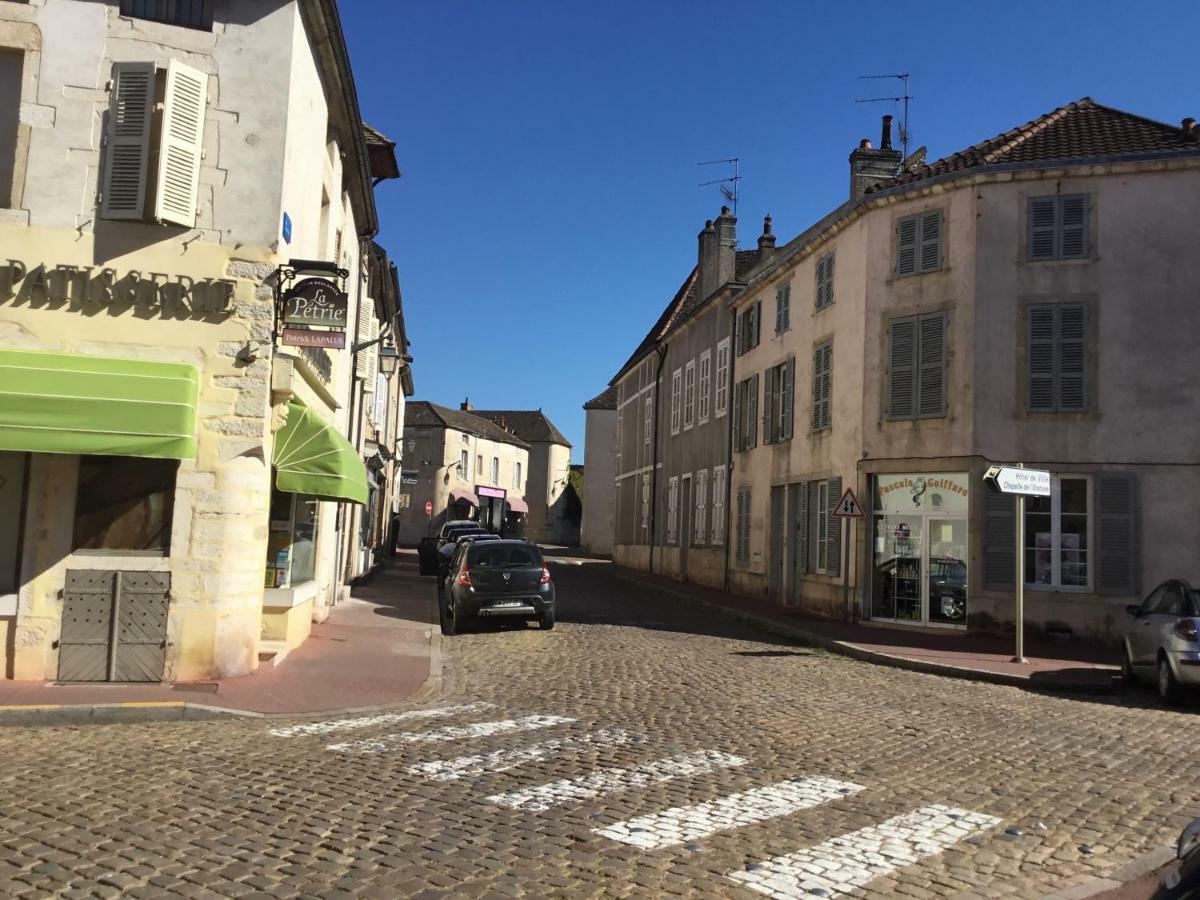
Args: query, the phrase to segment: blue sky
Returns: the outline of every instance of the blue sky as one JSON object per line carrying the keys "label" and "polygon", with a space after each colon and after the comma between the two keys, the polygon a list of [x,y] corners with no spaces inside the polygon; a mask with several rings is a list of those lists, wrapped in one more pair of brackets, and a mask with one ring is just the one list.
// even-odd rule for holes
{"label": "blue sky", "polygon": [[861,74],[911,72],[911,148],[926,145],[936,159],[1083,96],[1170,123],[1200,114],[1200,83],[1195,70],[1200,3],[1085,2],[775,3],[543,0],[380,2],[349,0],[341,5],[364,118],[395,140],[403,178],[377,188],[382,241],[399,267],[418,398],[454,406],[466,396],[479,408],[542,408],[575,445],[574,460],[583,458],[584,416],[580,405],[603,389],[695,263],[697,233],[723,202],[716,188],[697,184],[723,174],[721,167],[698,167],[702,160],[740,156],[743,177],[738,229],[741,247],[753,248],[764,213],[772,213],[781,244],[843,201],[848,191],[848,154],[862,136],[878,141],[879,119],[893,104],[855,104],[854,99],[900,93],[897,81],[859,81]]}

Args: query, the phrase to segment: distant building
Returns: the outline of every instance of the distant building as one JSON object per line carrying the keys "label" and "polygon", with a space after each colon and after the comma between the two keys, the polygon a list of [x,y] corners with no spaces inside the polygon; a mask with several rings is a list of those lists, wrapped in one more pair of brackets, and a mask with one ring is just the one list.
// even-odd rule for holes
{"label": "distant building", "polygon": [[612,554],[616,493],[615,489],[617,436],[617,387],[611,386],[583,405],[586,415],[585,436],[585,456],[587,467],[582,504],[581,542],[584,549],[593,554]]}

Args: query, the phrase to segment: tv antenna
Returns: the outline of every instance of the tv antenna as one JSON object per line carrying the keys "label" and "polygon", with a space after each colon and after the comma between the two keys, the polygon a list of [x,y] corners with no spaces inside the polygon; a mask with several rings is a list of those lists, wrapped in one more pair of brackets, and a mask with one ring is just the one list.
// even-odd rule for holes
{"label": "tv antenna", "polygon": [[882,74],[862,75],[858,76],[858,80],[897,79],[902,82],[903,91],[901,96],[889,96],[861,99],[856,99],[854,103],[869,103],[884,102],[903,103],[903,112],[899,127],[900,138],[903,150],[903,158],[907,160],[910,134],[909,119],[909,101],[913,99],[909,91],[910,73],[900,73],[896,74]]}
{"label": "tv antenna", "polygon": [[728,158],[702,162],[697,165],[704,166],[718,164],[732,164],[733,175],[731,176],[701,183],[699,186],[719,185],[720,190],[725,199],[732,204],[733,216],[737,216],[737,208],[740,191],[739,187],[741,179],[739,158]]}

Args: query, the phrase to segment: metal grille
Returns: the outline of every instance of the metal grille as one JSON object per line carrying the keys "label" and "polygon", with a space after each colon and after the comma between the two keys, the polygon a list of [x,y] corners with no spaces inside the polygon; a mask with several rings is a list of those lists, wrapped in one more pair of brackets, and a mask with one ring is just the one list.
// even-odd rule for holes
{"label": "metal grille", "polygon": [[188,27],[205,29],[210,27],[207,15],[206,0],[120,0],[120,11],[122,15],[158,21]]}

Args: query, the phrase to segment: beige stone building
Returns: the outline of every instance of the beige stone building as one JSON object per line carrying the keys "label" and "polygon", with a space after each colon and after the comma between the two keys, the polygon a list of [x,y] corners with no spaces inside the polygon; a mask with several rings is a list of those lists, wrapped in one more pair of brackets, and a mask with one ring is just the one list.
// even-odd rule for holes
{"label": "beige stone building", "polygon": [[[398,330],[371,292],[363,256],[377,227],[371,182],[389,168],[368,151],[336,8],[331,0],[252,0],[231,4],[159,4],[162,15],[137,14],[146,5],[75,0],[0,3],[0,96],[19,96],[18,117],[0,113],[0,437],[0,641],[7,678],[74,680],[183,680],[244,674],[299,643],[340,592],[349,544],[338,537],[368,498],[366,472],[349,421],[364,384],[376,385],[378,343],[354,355],[348,345]],[[281,266],[343,280],[348,299],[346,351],[282,345],[274,296]]]}
{"label": "beige stone building", "polygon": [[585,454],[587,473],[584,481],[583,516],[581,531],[581,545],[589,553],[605,555],[612,553],[616,499],[617,409],[617,390],[614,385],[585,403]]}

